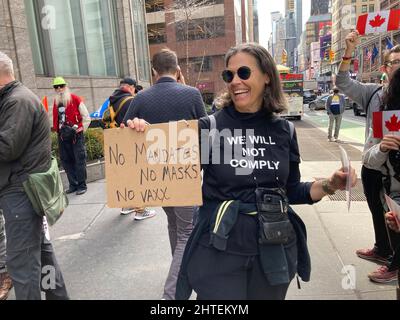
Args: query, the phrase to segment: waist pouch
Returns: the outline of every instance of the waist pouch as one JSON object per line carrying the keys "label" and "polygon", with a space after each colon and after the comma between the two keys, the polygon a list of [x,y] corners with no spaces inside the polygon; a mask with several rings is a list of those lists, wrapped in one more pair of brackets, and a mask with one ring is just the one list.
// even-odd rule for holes
{"label": "waist pouch", "polygon": [[256,188],[256,194],[259,224],[259,244],[263,245],[280,244],[286,244],[293,231],[293,227],[289,219],[287,211],[288,207],[288,200],[284,192],[280,189]]}
{"label": "waist pouch", "polygon": [[64,141],[74,141],[76,137],[76,130],[69,126],[67,125],[63,125],[65,126],[62,126],[59,132],[61,140]]}

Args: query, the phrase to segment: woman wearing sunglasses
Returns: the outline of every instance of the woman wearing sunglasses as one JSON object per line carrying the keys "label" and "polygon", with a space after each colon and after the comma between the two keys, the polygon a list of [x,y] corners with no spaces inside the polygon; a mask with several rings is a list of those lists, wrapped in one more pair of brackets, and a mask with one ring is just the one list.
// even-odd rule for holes
{"label": "woman wearing sunglasses", "polygon": [[[338,170],[328,179],[311,183],[301,183],[299,168],[300,158],[296,135],[287,121],[277,116],[286,106],[277,69],[272,57],[262,46],[255,44],[245,44],[230,49],[226,56],[226,69],[221,75],[227,86],[227,93],[222,97],[224,101],[223,108],[214,115],[200,120],[202,144],[212,141],[209,158],[201,162],[204,170],[203,185],[204,205],[200,209],[196,226],[186,248],[177,285],[176,299],[189,299],[193,288],[199,300],[209,300],[284,299],[291,280],[297,271],[297,257],[296,234],[292,225],[293,213],[289,214],[287,197],[291,204],[314,203],[326,195],[345,188],[347,174]],[[145,124],[142,120],[136,119],[127,124],[139,131],[144,130]],[[354,186],[357,178],[353,169],[350,177]],[[308,281],[309,267],[303,274]],[[207,148],[202,147],[202,159]]]}

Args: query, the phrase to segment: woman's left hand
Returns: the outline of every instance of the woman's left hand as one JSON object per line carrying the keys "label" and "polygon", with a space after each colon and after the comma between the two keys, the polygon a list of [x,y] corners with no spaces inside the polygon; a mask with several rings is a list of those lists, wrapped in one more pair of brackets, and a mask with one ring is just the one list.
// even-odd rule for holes
{"label": "woman's left hand", "polygon": [[347,180],[348,176],[350,180],[350,184],[353,189],[357,183],[357,175],[355,171],[355,169],[351,168],[349,173],[344,171],[344,169],[342,168],[334,173],[329,180],[329,187],[334,190],[346,190]]}
{"label": "woman's left hand", "polygon": [[[149,124],[143,119],[135,118],[135,119],[127,121],[127,126],[129,128],[137,131],[138,132],[144,132]],[[123,129],[126,127],[124,124],[121,124],[120,128]]]}
{"label": "woman's left hand", "polygon": [[386,222],[390,229],[391,229],[396,232],[400,232],[400,225],[398,225],[396,220],[395,213],[391,212],[389,212],[385,214],[385,216]]}

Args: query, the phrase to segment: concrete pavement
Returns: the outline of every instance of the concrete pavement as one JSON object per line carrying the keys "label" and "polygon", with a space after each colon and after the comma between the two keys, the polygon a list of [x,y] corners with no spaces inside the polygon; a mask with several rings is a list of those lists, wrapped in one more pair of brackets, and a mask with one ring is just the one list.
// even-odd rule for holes
{"label": "concrete pavement", "polygon": [[[72,299],[111,299],[158,300],[162,297],[163,287],[171,259],[167,230],[167,221],[162,209],[157,209],[159,214],[154,218],[139,222],[133,221],[132,216],[120,216],[118,210],[106,208],[105,181],[100,181],[89,185],[88,193],[80,197],[74,195],[70,197],[71,204],[64,216],[51,230],[54,246]],[[359,248],[372,246],[374,241],[372,222],[366,202],[353,202],[349,213],[344,202],[331,201],[327,198],[313,206],[296,206],[295,210],[303,219],[307,226],[309,247],[312,261],[312,274],[310,283],[301,283],[302,289],[298,291],[296,281],[293,281],[286,299],[315,300],[345,300],[396,299],[396,284],[378,285],[370,282],[366,275],[378,267],[376,264],[359,259],[354,252]],[[327,142],[325,134],[318,129],[299,122],[297,124],[301,151],[307,159],[312,158],[311,152],[330,155],[330,159],[315,161],[303,161],[301,168],[303,180],[308,181],[318,177],[328,176],[341,165],[336,154],[336,146]],[[353,165],[360,174],[361,163],[353,157]],[[318,144],[318,148],[303,148],[308,138],[308,144]],[[350,279],[343,271],[349,271]],[[353,150],[355,156],[361,155]]]}

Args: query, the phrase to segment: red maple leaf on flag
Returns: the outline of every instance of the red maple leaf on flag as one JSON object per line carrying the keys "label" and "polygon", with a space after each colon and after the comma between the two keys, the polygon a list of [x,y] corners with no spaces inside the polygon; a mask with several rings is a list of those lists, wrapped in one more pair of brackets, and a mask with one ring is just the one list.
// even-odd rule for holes
{"label": "red maple leaf on flag", "polygon": [[385,23],[386,19],[381,17],[378,13],[377,16],[375,16],[373,20],[369,21],[369,23],[372,27],[377,28],[381,26]]}
{"label": "red maple leaf on flag", "polygon": [[385,122],[385,125],[389,132],[396,132],[400,131],[400,122],[397,116],[395,115],[394,115],[390,118],[390,122],[388,121]]}

